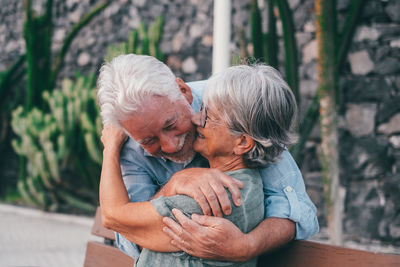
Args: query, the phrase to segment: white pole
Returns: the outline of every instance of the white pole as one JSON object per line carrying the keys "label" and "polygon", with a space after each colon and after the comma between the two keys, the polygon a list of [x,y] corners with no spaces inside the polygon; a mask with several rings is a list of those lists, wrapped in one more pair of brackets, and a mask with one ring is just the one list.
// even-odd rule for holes
{"label": "white pole", "polygon": [[214,0],[214,14],[213,37],[213,63],[212,70],[213,74],[218,72],[230,66],[230,42],[231,30],[230,32],[231,24],[231,0]]}

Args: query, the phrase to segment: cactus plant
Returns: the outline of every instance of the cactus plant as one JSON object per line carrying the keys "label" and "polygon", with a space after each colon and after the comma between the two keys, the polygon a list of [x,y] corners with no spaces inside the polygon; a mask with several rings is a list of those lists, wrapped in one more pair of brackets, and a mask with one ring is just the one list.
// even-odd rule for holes
{"label": "cactus plant", "polygon": [[[24,112],[24,108],[20,106],[13,112],[11,126],[18,137],[11,142],[15,152],[27,159],[26,174],[18,183],[18,189],[22,197],[31,203],[46,209],[58,209],[64,205],[70,205],[85,211],[93,211],[97,203],[96,194],[86,192],[98,192],[98,180],[102,158],[100,138],[101,126],[99,112],[96,102],[95,75],[91,74],[87,77],[77,74],[75,83],[67,78],[63,81],[61,90],[43,91],[43,100],[48,106],[48,112],[44,112],[36,107],[28,112]],[[80,191],[79,195],[74,193]]]}
{"label": "cactus plant", "polygon": [[250,15],[251,39],[253,46],[253,55],[256,61],[264,62],[278,69],[278,61],[277,56],[278,52],[278,48],[276,28],[276,17],[274,13],[275,5],[278,9],[283,28],[283,33],[285,56],[285,67],[286,79],[296,98],[299,103],[299,95],[298,68],[296,44],[292,13],[286,0],[265,0],[268,22],[268,30],[265,34],[262,29],[262,19],[261,12],[258,6],[258,0],[250,0]]}
{"label": "cactus plant", "polygon": [[297,52],[297,48],[295,36],[295,32],[293,18],[292,13],[288,4],[287,0],[275,0],[274,2],[278,8],[282,23],[285,54],[285,69],[286,79],[294,94],[298,103],[300,102],[299,92],[298,69]]}
{"label": "cactus plant", "polygon": [[27,111],[36,106],[42,107],[42,102],[41,91],[48,91],[53,89],[59,72],[63,64],[65,56],[69,47],[73,40],[83,27],[87,25],[92,19],[109,5],[111,1],[104,1],[97,6],[87,14],[74,26],[65,39],[61,49],[52,62],[52,55],[51,46],[53,25],[52,20],[53,0],[47,0],[44,14],[40,16],[34,16],[34,12],[32,8],[32,0],[25,0],[24,5],[26,18],[24,26],[24,35],[26,46],[27,75],[26,94],[25,106]]}
{"label": "cactus plant", "polygon": [[128,41],[112,45],[107,48],[107,52],[105,57],[105,61],[108,62],[118,55],[132,53],[137,54],[150,55],[162,61],[163,61],[164,57],[163,53],[159,48],[162,36],[163,30],[164,21],[162,16],[160,16],[152,23],[151,23],[147,29],[143,22],[140,23],[139,29],[135,29],[131,31]]}

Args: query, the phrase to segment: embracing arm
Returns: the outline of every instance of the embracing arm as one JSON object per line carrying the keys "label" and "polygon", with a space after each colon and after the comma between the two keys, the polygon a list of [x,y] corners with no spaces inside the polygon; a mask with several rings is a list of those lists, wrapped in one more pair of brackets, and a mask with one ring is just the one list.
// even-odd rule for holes
{"label": "embracing arm", "polygon": [[269,252],[282,246],[294,239],[296,232],[296,227],[294,222],[288,219],[276,218],[267,218],[262,222],[252,231],[246,235],[247,242],[248,252],[241,257],[243,258],[238,258],[238,260],[247,260],[253,257]]}
{"label": "embracing arm", "polygon": [[287,243],[293,239],[295,235],[295,223],[288,219],[274,218],[268,218],[261,222],[257,227],[247,234],[243,234],[233,223],[226,219],[202,215],[193,215],[191,220],[186,217],[179,210],[173,209],[174,214],[181,224],[179,224],[169,218],[165,217],[163,221],[168,227],[163,229],[172,239],[172,244],[190,254],[197,257],[217,260],[240,261],[246,261],[254,257],[277,248]]}
{"label": "embracing arm", "polygon": [[162,231],[162,218],[153,207],[150,202],[130,202],[125,186],[122,179],[119,156],[121,145],[125,137],[121,129],[111,126],[105,126],[102,137],[102,141],[104,145],[103,158],[103,162],[99,192],[100,196],[100,203],[102,214],[102,218],[104,226],[122,234],[127,239],[143,247],[158,251],[178,251],[170,243],[170,239]]}

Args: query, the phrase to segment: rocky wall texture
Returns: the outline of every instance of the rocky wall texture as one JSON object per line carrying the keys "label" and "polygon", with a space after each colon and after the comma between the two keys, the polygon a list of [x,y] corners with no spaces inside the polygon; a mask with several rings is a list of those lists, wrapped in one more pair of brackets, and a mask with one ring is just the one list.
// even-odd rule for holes
{"label": "rocky wall texture", "polygon": [[[340,73],[340,137],[341,183],[346,189],[344,230],[347,239],[365,242],[375,240],[400,246],[400,0],[367,0],[344,68]],[[140,21],[150,24],[158,15],[164,15],[165,23],[161,49],[166,55],[166,61],[176,75],[187,81],[207,78],[211,73],[213,16],[213,0],[150,0],[116,0],[86,27],[72,43],[61,77],[72,76],[75,71],[86,73],[97,71],[101,65],[108,45],[127,40],[130,30],[138,27]],[[288,0],[294,16],[300,67],[301,113],[302,117],[316,92],[317,86],[315,24],[314,0]],[[24,16],[22,1],[0,0],[0,71],[4,70],[24,52],[24,42],[22,35]],[[318,150],[319,130],[316,126],[307,144],[301,166],[310,196],[318,207],[319,217],[322,226],[326,225],[322,195],[321,169],[317,155]],[[58,51],[64,38],[75,23],[100,1],[84,0],[54,0],[54,35],[53,50]],[[232,1],[232,43],[228,49],[233,53],[239,54],[236,30],[243,27],[249,37],[249,1]],[[339,13],[338,28],[342,26],[349,7],[350,0],[337,0],[337,9]],[[33,1],[38,12],[42,12],[44,0]],[[283,60],[282,48],[278,57]],[[281,34],[279,21],[277,32]]]}

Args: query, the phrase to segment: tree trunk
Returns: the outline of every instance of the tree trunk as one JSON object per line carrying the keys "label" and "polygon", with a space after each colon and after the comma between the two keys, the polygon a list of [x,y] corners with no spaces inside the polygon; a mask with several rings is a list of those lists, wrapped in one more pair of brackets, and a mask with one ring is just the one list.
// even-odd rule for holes
{"label": "tree trunk", "polygon": [[337,76],[335,54],[336,56],[336,25],[335,16],[336,8],[335,1],[331,1],[315,0],[316,18],[316,36],[318,44],[318,63],[317,67],[319,88],[318,89],[318,96],[320,107],[321,148],[320,153],[322,168],[322,176],[324,187],[324,192],[327,214],[328,226],[331,242],[336,245],[342,245],[342,206],[343,208],[342,194],[340,194],[339,175],[338,146],[337,113],[336,98]]}

